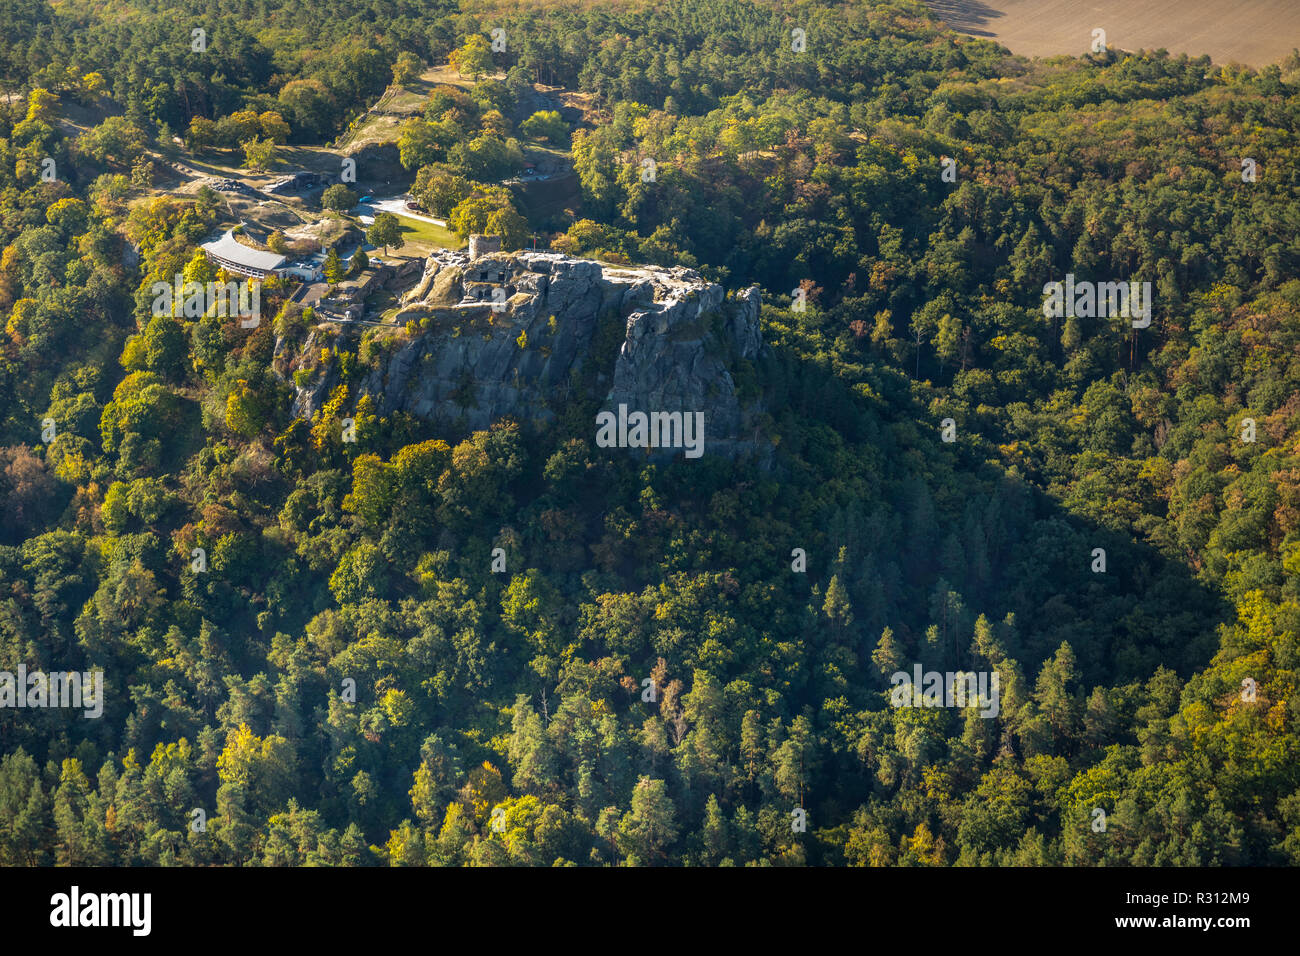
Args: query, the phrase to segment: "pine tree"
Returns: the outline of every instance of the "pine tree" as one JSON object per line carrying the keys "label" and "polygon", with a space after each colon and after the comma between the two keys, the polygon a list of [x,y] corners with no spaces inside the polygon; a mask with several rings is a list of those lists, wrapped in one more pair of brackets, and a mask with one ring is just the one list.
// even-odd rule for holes
{"label": "pine tree", "polygon": [[665,856],[665,848],[676,840],[678,832],[675,806],[667,793],[665,781],[642,777],[633,791],[630,811],[624,814],[618,825],[617,839],[620,850],[640,865],[653,865]]}
{"label": "pine tree", "polygon": [[369,267],[369,260],[362,246],[359,245],[349,261],[348,270],[348,275],[352,276],[356,276]]}
{"label": "pine tree", "polygon": [[894,637],[893,629],[885,627],[875,649],[872,654],[872,661],[882,676],[887,676],[898,671],[904,660],[903,649]]}
{"label": "pine tree", "polygon": [[834,575],[828,585],[822,609],[824,614],[830,623],[834,634],[838,637],[853,623],[853,615],[847,591],[840,582],[838,575]]}
{"label": "pine tree", "polygon": [[344,277],[344,268],[336,247],[331,246],[328,252],[324,264],[323,271],[327,281],[333,284],[337,284]]}
{"label": "pine tree", "polygon": [[728,831],[728,824],[715,794],[710,794],[706,803],[704,823],[700,832],[704,846],[704,860],[707,865],[717,865],[728,853],[730,841]]}
{"label": "pine tree", "polygon": [[743,716],[740,734],[740,752],[747,780],[750,786],[752,796],[752,788],[756,780],[759,764],[762,759],[763,749],[763,729],[759,712],[749,709]]}

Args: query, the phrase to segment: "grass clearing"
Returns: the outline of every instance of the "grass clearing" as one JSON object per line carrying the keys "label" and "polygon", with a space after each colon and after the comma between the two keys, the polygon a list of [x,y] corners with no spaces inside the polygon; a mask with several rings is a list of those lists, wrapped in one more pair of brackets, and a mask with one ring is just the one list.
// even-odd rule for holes
{"label": "grass clearing", "polygon": [[401,225],[403,238],[405,243],[400,252],[405,255],[419,254],[425,255],[437,248],[458,249],[465,245],[451,230],[429,222],[408,218],[395,213]]}

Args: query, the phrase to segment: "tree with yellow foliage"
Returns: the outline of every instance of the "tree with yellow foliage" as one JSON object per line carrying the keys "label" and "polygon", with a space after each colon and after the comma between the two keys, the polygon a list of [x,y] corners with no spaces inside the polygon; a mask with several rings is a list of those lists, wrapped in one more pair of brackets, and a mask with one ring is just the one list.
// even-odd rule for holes
{"label": "tree with yellow foliage", "polygon": [[28,95],[28,108],[25,121],[41,123],[52,123],[55,117],[55,109],[59,101],[59,97],[48,90],[37,86]]}
{"label": "tree with yellow foliage", "polygon": [[461,75],[470,74],[476,82],[482,75],[491,71],[493,65],[491,46],[483,35],[475,34],[468,37],[463,46],[452,52],[449,58],[450,65]]}
{"label": "tree with yellow foliage", "polygon": [[90,103],[97,101],[100,96],[107,94],[107,82],[101,73],[97,72],[86,73],[81,79],[80,86],[82,96]]}
{"label": "tree with yellow foliage", "polygon": [[487,825],[492,811],[507,795],[507,789],[499,769],[489,762],[485,760],[482,765],[471,770],[467,782],[459,793],[459,801],[468,808],[473,820],[480,825]]}

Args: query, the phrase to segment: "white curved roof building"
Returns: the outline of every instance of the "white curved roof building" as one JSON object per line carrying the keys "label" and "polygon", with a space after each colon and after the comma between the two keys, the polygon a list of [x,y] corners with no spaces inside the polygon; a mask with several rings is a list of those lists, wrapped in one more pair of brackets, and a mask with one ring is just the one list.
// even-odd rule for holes
{"label": "white curved roof building", "polygon": [[272,252],[257,250],[236,241],[231,230],[227,230],[219,239],[200,245],[208,257],[219,266],[232,273],[258,278],[264,278],[269,275],[278,274],[283,268],[287,257]]}

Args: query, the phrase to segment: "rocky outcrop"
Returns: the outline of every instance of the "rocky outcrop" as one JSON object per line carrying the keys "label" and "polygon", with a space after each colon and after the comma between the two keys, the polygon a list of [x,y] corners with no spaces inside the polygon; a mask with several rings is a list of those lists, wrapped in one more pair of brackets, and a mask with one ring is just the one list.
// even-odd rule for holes
{"label": "rocky outcrop", "polygon": [[[439,250],[427,259],[423,273],[400,301],[398,326],[415,319],[423,329],[374,362],[358,383],[358,392],[369,395],[380,415],[399,410],[462,429],[479,429],[504,416],[521,421],[551,421],[586,383],[594,382],[604,410],[704,413],[704,453],[730,456],[771,449],[755,427],[761,409],[755,396],[742,400],[733,374],[761,353],[758,287],[730,295],[692,270],[679,267],[618,267],[553,253],[492,253],[472,259],[464,251]],[[323,378],[300,386],[294,413],[309,418],[328,396],[332,384]],[[681,452],[666,447],[645,452],[661,458]]]}
{"label": "rocky outcrop", "polygon": [[673,277],[680,285],[671,286],[664,295],[652,280],[633,281],[625,299],[635,307],[626,320],[626,337],[615,364],[612,387],[603,407],[615,410],[624,405],[631,411],[704,412],[705,452],[730,456],[757,448],[754,420],[758,408],[745,408],[730,370],[737,362],[755,359],[761,347],[758,287],[745,290],[728,303],[720,286],[700,281],[695,273],[683,269]]}

